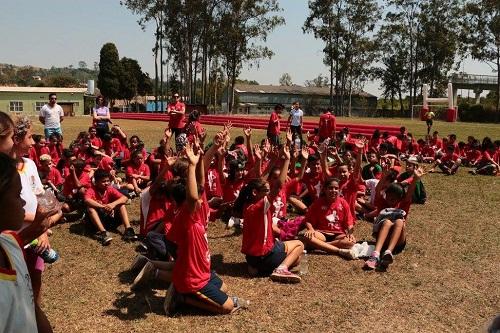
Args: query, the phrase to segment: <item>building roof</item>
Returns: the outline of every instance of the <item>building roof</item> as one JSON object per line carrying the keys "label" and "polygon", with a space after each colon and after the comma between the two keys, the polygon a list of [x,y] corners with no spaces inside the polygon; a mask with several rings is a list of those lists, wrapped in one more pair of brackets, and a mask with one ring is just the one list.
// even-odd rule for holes
{"label": "building roof", "polygon": [[[236,84],[235,87],[235,91],[238,93],[249,93],[272,94],[278,94],[301,95],[311,95],[330,96],[330,87],[307,87],[295,85],[291,86],[260,85]],[[366,97],[377,97],[375,96],[363,91],[353,91],[353,95],[356,95]]]}
{"label": "building roof", "polygon": [[18,92],[41,93],[85,93],[87,92],[87,88],[71,88],[49,87],[15,87],[9,86],[11,87],[0,86],[0,92]]}

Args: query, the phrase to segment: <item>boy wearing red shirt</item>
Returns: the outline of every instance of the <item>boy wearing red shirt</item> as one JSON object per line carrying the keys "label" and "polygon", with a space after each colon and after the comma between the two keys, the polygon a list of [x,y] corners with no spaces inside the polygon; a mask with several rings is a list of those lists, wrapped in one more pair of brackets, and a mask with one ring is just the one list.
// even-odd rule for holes
{"label": "boy wearing red shirt", "polygon": [[454,152],[456,147],[452,144],[451,144],[447,146],[447,151],[445,155],[440,159],[436,160],[436,162],[441,170],[446,174],[448,175],[452,175],[456,173],[461,163],[461,160],[458,154]]}
{"label": "boy wearing red shirt", "polygon": [[43,185],[48,185],[55,190],[59,190],[63,184],[64,180],[59,171],[53,164],[50,155],[46,154],[40,156],[40,162],[41,164],[39,168],[39,174]]}
{"label": "boy wearing red shirt", "polygon": [[277,104],[274,108],[274,110],[271,114],[268,125],[267,132],[267,136],[271,144],[276,146],[280,144],[280,115],[285,107],[281,104]]}
{"label": "boy wearing red shirt", "polygon": [[132,163],[126,168],[127,189],[135,192],[138,196],[147,185],[150,179],[150,170],[148,165],[144,163],[144,157],[140,151],[134,151],[131,158]]}
{"label": "boy wearing red shirt", "polygon": [[182,133],[185,125],[185,104],[181,101],[178,93],[173,94],[173,102],[169,103],[167,107],[167,112],[169,115],[169,127],[175,135],[175,137]]}
{"label": "boy wearing red shirt", "polygon": [[85,202],[89,214],[89,218],[92,223],[98,230],[96,234],[96,239],[104,246],[109,245],[112,239],[107,232],[105,226],[116,228],[119,224],[123,224],[125,228],[123,239],[126,241],[134,241],[138,239],[130,224],[127,211],[125,205],[128,199],[117,190],[111,186],[109,173],[103,170],[97,169],[94,175],[95,185],[88,189],[85,194]]}

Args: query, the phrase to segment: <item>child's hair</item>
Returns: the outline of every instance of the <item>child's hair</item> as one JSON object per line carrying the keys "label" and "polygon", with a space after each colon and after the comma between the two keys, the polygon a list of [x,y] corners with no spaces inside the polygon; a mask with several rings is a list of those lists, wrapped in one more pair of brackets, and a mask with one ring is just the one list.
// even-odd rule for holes
{"label": "child's hair", "polygon": [[41,139],[42,139],[42,135],[37,134],[33,134],[35,135],[32,135],[33,141],[36,143],[40,143]]}
{"label": "child's hair", "polygon": [[198,121],[200,116],[200,115],[199,111],[195,110],[193,110],[189,115],[188,120],[190,121],[188,122]]}
{"label": "child's hair", "polygon": [[241,189],[237,198],[234,203],[233,210],[233,215],[237,217],[242,217],[243,213],[244,205],[253,201],[253,190],[257,190],[261,189],[265,186],[267,182],[261,178],[256,178],[251,180]]}
{"label": "child's hair", "polygon": [[245,165],[241,160],[237,159],[232,159],[228,164],[228,175],[227,179],[230,181],[234,181],[236,178],[236,172],[241,169],[244,169]]}
{"label": "child's hair", "polygon": [[32,124],[31,120],[28,117],[24,116],[20,116],[22,117],[18,117],[15,121],[15,129],[14,127],[15,137],[18,139],[23,139],[24,137],[27,133],[30,128],[31,128]]}
{"label": "child's hair", "polygon": [[9,192],[9,189],[12,183],[12,181],[17,174],[16,162],[11,157],[4,153],[0,153],[0,198],[2,198],[5,194]]}
{"label": "child's hair", "polygon": [[51,161],[52,159],[50,155],[48,154],[42,154],[39,158],[40,162]]}
{"label": "child's hair", "polygon": [[137,149],[133,150],[133,151],[131,155],[131,160],[135,160],[133,159],[137,158],[138,155],[142,154],[142,151],[140,149]]}
{"label": "child's hair", "polygon": [[458,147],[462,149],[463,148],[465,147],[466,143],[462,141],[461,140],[458,144]]}
{"label": "child's hair", "polygon": [[83,170],[85,167],[86,166],[86,162],[84,160],[80,159],[76,159],[73,164],[75,168],[76,169]]}
{"label": "child's hair", "polygon": [[241,145],[245,143],[245,138],[242,136],[238,136],[236,137],[235,138],[235,142],[234,140],[235,145]]}
{"label": "child's hair", "polygon": [[14,129],[14,123],[8,114],[1,111],[0,112],[0,137],[7,135],[9,131]]}
{"label": "child's hair", "polygon": [[68,159],[75,156],[73,151],[70,149],[65,148],[64,150],[63,148],[62,156],[64,159]]}
{"label": "child's hair", "polygon": [[386,196],[389,195],[393,195],[400,200],[405,196],[405,190],[403,186],[399,183],[391,183],[387,188],[385,194],[386,192]]}
{"label": "child's hair", "polygon": [[417,140],[417,143],[420,145],[424,144],[426,142],[424,140],[420,138],[420,139]]}
{"label": "child's hair", "polygon": [[136,135],[134,135],[130,137],[129,142],[132,142],[132,140],[136,139],[138,143],[141,142],[140,138]]}
{"label": "child's hair", "polygon": [[482,149],[483,151],[487,149],[486,147],[491,143],[492,143],[492,139],[489,137],[484,137],[482,141]]}
{"label": "child's hair", "polygon": [[338,185],[340,182],[340,180],[338,178],[334,177],[329,177],[327,178],[326,178],[322,185],[321,189],[321,193],[320,196],[324,196],[325,195],[324,190],[325,189],[329,186],[334,182],[337,182]]}
{"label": "child's hair", "polygon": [[379,129],[375,129],[372,135],[372,139],[379,139],[380,137],[380,133]]}
{"label": "child's hair", "polygon": [[184,178],[179,178],[181,179],[177,179],[168,181],[166,188],[166,191],[171,194],[172,199],[173,199],[178,206],[180,206],[186,199],[187,190],[186,189],[186,179]]}
{"label": "child's hair", "polygon": [[174,177],[176,177],[185,178],[187,174],[187,171],[189,164],[188,160],[184,158],[179,158],[173,163],[171,171]]}
{"label": "child's hair", "polygon": [[454,134],[450,134],[449,137],[450,140],[456,140],[457,138],[458,137]]}
{"label": "child's hair", "polygon": [[99,181],[104,178],[110,178],[110,173],[108,171],[100,169],[97,169],[94,174],[94,179],[96,182]]}

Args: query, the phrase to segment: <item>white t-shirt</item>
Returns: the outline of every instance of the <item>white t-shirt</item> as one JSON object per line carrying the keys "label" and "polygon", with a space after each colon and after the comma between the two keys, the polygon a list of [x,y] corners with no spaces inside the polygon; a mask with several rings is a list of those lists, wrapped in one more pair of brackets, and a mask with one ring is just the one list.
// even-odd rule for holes
{"label": "white t-shirt", "polygon": [[10,233],[2,232],[0,235],[0,246],[7,255],[5,259],[9,262],[12,269],[9,271],[0,271],[0,332],[10,333],[27,332],[25,333],[37,332],[34,297],[29,273],[25,262],[23,253],[19,243],[15,237]]}
{"label": "white t-shirt", "polygon": [[47,128],[60,128],[61,124],[60,123],[60,117],[63,117],[64,115],[63,109],[60,105],[56,104],[52,108],[47,104],[46,104],[41,108],[39,116],[45,118],[45,122],[44,127]]}
{"label": "white t-shirt", "polygon": [[300,126],[301,124],[301,117],[303,117],[303,111],[299,108],[300,109],[295,109],[293,108],[290,112],[291,120],[290,125],[293,126]]}
{"label": "white t-shirt", "polygon": [[23,158],[24,164],[23,169],[18,171],[21,180],[22,188],[21,193],[21,197],[26,203],[24,207],[25,213],[35,214],[38,204],[35,192],[36,193],[43,192],[43,186],[40,179],[35,163],[31,160],[27,158]]}

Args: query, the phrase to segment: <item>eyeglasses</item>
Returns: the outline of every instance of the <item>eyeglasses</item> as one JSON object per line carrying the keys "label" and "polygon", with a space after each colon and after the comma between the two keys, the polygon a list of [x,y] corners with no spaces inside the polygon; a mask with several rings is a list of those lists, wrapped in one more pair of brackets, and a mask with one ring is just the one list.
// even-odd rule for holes
{"label": "eyeglasses", "polygon": [[179,97],[178,95],[176,95],[172,97],[176,98],[180,98]]}
{"label": "eyeglasses", "polygon": [[57,98],[50,98],[50,100],[57,100]]}

